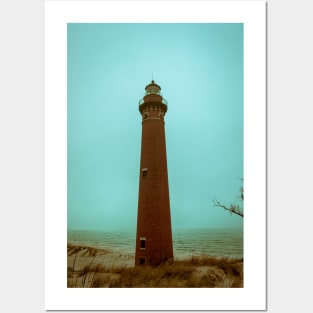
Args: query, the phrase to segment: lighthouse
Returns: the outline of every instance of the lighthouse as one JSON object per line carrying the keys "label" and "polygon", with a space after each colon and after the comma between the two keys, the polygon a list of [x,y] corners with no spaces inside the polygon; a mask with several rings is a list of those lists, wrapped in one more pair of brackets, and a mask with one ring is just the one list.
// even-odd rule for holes
{"label": "lighthouse", "polygon": [[145,87],[145,93],[143,97],[139,102],[139,110],[142,120],[141,155],[140,162],[139,185],[138,208],[135,259],[135,265],[158,265],[165,261],[173,259],[172,230],[171,226],[170,203],[168,177],[166,147],[164,118],[167,111],[167,102],[161,93],[161,87],[153,81]]}

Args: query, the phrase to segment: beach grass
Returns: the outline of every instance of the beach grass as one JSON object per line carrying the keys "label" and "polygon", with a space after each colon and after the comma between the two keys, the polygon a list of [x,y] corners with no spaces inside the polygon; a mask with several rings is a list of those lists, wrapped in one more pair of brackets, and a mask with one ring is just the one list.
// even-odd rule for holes
{"label": "beach grass", "polygon": [[[68,266],[67,283],[68,288],[243,288],[243,259],[234,259],[225,257],[219,258],[205,255],[199,256],[193,256],[187,259],[176,259],[170,262],[166,262],[156,267],[147,265],[139,266],[130,266],[129,264],[115,263],[105,263],[106,256],[110,255],[110,251],[81,246],[68,245],[68,254],[71,258],[72,265]],[[83,266],[75,266],[78,259]],[[85,263],[81,263],[83,258]],[[100,264],[99,260],[103,260]]]}

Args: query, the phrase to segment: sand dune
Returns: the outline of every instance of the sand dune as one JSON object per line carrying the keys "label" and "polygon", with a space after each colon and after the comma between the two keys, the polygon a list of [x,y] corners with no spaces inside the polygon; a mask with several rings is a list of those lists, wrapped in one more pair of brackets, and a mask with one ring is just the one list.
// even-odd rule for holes
{"label": "sand dune", "polygon": [[165,287],[195,287],[226,288],[243,287],[243,260],[238,260],[223,258],[222,259],[203,256],[177,260],[173,263],[164,264],[158,267],[142,266],[144,267],[134,267],[134,255],[121,253],[116,251],[101,249],[91,247],[68,244],[67,250],[68,282],[68,287],[80,288],[85,287]]}

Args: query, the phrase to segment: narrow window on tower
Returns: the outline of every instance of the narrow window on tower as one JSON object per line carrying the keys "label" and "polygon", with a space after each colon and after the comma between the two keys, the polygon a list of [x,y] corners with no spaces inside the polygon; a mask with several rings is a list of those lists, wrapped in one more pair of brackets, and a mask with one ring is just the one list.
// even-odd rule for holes
{"label": "narrow window on tower", "polygon": [[146,238],[142,237],[140,237],[140,248],[141,250],[145,250],[146,246]]}
{"label": "narrow window on tower", "polygon": [[147,177],[147,173],[148,169],[147,168],[143,168],[145,169],[142,169],[142,174],[143,178],[146,178]]}

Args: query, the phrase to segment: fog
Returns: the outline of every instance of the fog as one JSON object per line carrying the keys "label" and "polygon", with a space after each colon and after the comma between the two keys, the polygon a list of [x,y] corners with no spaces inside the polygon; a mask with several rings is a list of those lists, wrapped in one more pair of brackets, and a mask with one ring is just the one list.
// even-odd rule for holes
{"label": "fog", "polygon": [[168,102],[168,111],[165,117],[165,124],[172,228],[230,228],[243,226],[243,218],[228,213],[221,208],[215,207],[212,202],[216,198],[226,205],[233,203],[242,204],[239,198],[243,175],[243,24],[68,24],[68,104],[67,117],[68,121],[67,136],[67,216],[69,229],[135,229],[137,216],[141,133],[141,118],[138,108],[138,101],[143,95],[145,86],[153,80],[162,87],[162,93]]}

